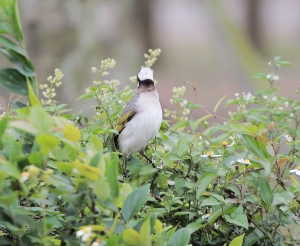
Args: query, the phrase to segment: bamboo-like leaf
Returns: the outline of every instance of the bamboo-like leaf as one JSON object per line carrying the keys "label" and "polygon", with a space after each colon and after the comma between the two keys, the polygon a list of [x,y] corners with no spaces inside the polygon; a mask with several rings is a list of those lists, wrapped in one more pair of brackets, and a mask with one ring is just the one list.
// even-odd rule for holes
{"label": "bamboo-like leaf", "polygon": [[195,128],[199,126],[201,122],[202,122],[208,119],[213,117],[213,115],[211,114],[204,116],[197,120],[195,124],[194,123],[193,128]]}
{"label": "bamboo-like leaf", "polygon": [[220,104],[224,99],[226,96],[226,95],[222,98],[221,98],[215,106],[214,108],[214,112],[215,114]]}
{"label": "bamboo-like leaf", "polygon": [[28,77],[26,77],[27,86],[28,90],[28,96],[29,102],[31,106],[35,106],[42,107],[42,106],[39,100],[35,94],[32,87]]}
{"label": "bamboo-like leaf", "polygon": [[4,88],[5,88],[9,91],[20,95],[27,95],[27,88],[26,77],[22,74],[16,69],[7,68],[5,69],[0,70],[0,84],[2,84]]}

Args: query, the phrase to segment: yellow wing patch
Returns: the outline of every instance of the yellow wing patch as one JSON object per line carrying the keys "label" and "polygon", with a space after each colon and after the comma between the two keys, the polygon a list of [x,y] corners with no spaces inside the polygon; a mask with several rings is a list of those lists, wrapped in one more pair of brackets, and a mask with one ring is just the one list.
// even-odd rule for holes
{"label": "yellow wing patch", "polygon": [[119,133],[123,130],[127,122],[128,122],[132,119],[136,112],[134,111],[136,110],[131,110],[127,112],[123,115],[122,115],[117,124],[115,128]]}

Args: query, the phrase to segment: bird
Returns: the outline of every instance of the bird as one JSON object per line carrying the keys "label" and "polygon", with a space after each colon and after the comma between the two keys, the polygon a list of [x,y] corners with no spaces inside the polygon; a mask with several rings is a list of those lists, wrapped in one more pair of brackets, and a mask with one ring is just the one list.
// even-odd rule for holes
{"label": "bird", "polygon": [[148,145],[149,141],[155,137],[159,130],[163,119],[162,110],[159,98],[159,95],[155,86],[154,81],[153,70],[148,67],[144,67],[137,73],[137,90],[125,108],[115,128],[119,134],[114,137],[114,142],[117,149],[122,153],[125,158],[125,172],[126,170],[126,160],[133,154],[139,152],[144,157],[155,167],[155,166],[151,159],[146,156],[144,152],[146,146]]}

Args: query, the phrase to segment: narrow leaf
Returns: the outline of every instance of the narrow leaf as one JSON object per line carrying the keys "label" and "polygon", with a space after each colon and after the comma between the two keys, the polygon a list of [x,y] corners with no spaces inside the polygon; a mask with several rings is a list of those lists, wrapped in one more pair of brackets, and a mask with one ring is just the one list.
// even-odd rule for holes
{"label": "narrow leaf", "polygon": [[16,44],[7,38],[1,35],[0,36],[0,43],[4,45],[6,47],[13,50],[18,53],[24,56],[26,56],[26,52],[20,47]]}
{"label": "narrow leaf", "polygon": [[42,106],[40,102],[34,92],[28,77],[26,77],[27,86],[28,92],[28,96],[29,102],[31,106],[35,106],[42,107]]}
{"label": "narrow leaf", "polygon": [[3,117],[0,121],[0,140],[5,131],[9,121],[9,117]]}
{"label": "narrow leaf", "polygon": [[201,122],[202,122],[208,119],[213,117],[213,115],[211,114],[204,116],[197,120],[195,124],[194,123],[193,128],[195,128],[199,126]]}
{"label": "narrow leaf", "polygon": [[214,111],[215,114],[220,104],[224,99],[226,96],[226,95],[222,98],[221,98],[215,106],[213,111]]}
{"label": "narrow leaf", "polygon": [[119,190],[118,173],[118,165],[119,161],[118,156],[116,153],[111,153],[110,156],[110,163],[106,167],[105,175],[107,178],[108,183],[111,189],[111,194],[113,198],[117,198],[119,194]]}
{"label": "narrow leaf", "polygon": [[0,50],[6,57],[9,60],[16,66],[20,73],[21,73],[26,76],[33,77],[31,76],[35,76],[34,68],[32,63],[26,57],[11,49],[5,48],[0,48]]}

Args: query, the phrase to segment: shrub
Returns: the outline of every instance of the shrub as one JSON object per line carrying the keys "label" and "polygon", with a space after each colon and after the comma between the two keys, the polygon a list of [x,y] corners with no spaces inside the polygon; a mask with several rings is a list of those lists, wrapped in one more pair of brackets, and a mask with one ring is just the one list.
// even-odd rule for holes
{"label": "shrub", "polygon": [[[28,95],[29,106],[11,98],[0,121],[0,192],[0,245],[181,245],[269,245],[296,244],[299,233],[299,183],[294,175],[300,175],[299,160],[299,117],[297,113],[300,103],[297,89],[294,98],[279,96],[280,89],[273,86],[280,77],[276,74],[282,65],[292,65],[276,56],[268,65],[275,67],[275,73],[254,75],[270,84],[270,88],[253,95],[249,93],[236,94],[234,99],[227,100],[226,106],[233,108],[228,120],[222,119],[216,113],[224,98],[217,103],[212,113],[184,97],[185,87],[174,88],[171,102],[177,106],[175,111],[165,110],[165,119],[157,136],[149,145],[146,152],[153,160],[158,168],[154,168],[137,154],[128,160],[127,167],[131,175],[125,178],[121,175],[124,170],[123,160],[115,150],[112,141],[115,126],[123,108],[134,92],[128,86],[120,91],[118,80],[105,80],[108,70],[114,67],[115,61],[111,59],[102,60],[100,68],[91,68],[99,77],[80,99],[95,98],[95,116],[90,120],[78,114],[68,114],[64,104],[56,104],[54,89],[60,85],[63,75],[59,69],[55,70],[55,75],[48,78],[48,84],[40,85],[44,98],[41,104],[36,95],[38,88],[33,66],[22,47],[23,35],[18,20],[16,1],[7,1],[0,4],[2,23],[11,23],[10,29],[0,29],[0,43],[4,46],[1,50],[17,67],[0,70],[0,83],[13,93]],[[160,49],[148,51],[145,65],[152,66],[160,53]],[[192,111],[203,109],[206,115],[199,119],[192,120]],[[209,118],[220,118],[224,124],[208,125]],[[4,34],[14,36],[18,44],[7,38]],[[190,88],[197,92],[196,85],[192,84]]]}

